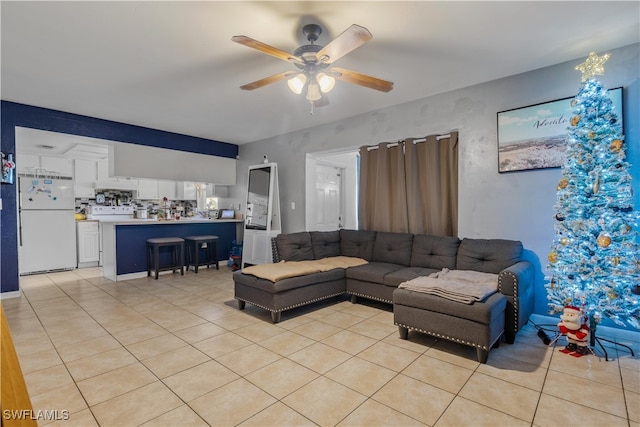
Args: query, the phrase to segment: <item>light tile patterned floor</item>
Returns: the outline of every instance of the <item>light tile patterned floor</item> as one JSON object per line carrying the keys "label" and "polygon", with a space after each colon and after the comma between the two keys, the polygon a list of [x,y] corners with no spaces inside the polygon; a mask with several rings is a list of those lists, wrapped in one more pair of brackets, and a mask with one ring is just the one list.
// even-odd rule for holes
{"label": "light tile patterned floor", "polygon": [[515,345],[504,344],[490,353],[488,364],[477,364],[474,349],[411,332],[409,341],[399,340],[390,307],[372,302],[354,305],[340,298],[284,313],[280,324],[272,325],[268,312],[248,305],[245,311],[236,310],[231,272],[224,266],[220,271],[200,269],[198,274],[189,271],[184,276],[165,274],[158,281],[147,278],[115,283],[101,277],[101,269],[87,269],[21,278],[22,297],[2,301],[35,410],[69,411],[70,420],[39,420],[40,425],[164,426],[237,425],[255,426],[372,425],[397,426],[640,426],[640,342],[626,341],[636,350],[636,357],[611,345],[608,362],[592,355],[576,359],[542,343],[532,325],[519,333]]}

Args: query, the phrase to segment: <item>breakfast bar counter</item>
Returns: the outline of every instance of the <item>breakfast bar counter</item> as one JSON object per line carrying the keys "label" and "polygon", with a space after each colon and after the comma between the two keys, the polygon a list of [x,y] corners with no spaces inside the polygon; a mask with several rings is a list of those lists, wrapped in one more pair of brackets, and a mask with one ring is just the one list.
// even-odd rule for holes
{"label": "breakfast bar counter", "polygon": [[228,253],[233,241],[242,233],[243,220],[239,219],[225,220],[203,219],[160,220],[129,219],[114,221],[100,221],[102,245],[102,256],[103,274],[107,278],[115,281],[119,281],[143,277],[147,276],[146,255],[146,240],[150,238],[167,237],[181,237],[197,235],[214,235],[219,236],[217,257],[220,262],[228,259]]}

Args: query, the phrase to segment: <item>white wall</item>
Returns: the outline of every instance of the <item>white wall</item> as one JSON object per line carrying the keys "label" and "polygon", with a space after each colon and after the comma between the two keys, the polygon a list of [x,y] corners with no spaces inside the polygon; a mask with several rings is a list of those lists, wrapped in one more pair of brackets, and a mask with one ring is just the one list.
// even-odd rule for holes
{"label": "white wall", "polygon": [[[299,208],[293,211],[287,208],[282,210],[283,232],[304,231],[305,154],[309,152],[320,152],[421,136],[459,130],[459,237],[505,238],[523,241],[527,256],[536,266],[536,313],[546,314],[546,302],[543,285],[543,270],[554,235],[552,217],[560,169],[551,169],[499,174],[498,167],[496,112],[576,95],[580,86],[580,73],[573,68],[583,60],[577,60],[514,76],[420,99],[337,122],[240,146],[236,192],[242,195],[246,190],[246,169],[250,164],[259,163],[265,154],[279,165],[281,206],[288,207],[293,200]],[[640,151],[638,137],[639,43],[611,51],[612,57],[605,65],[606,75],[599,79],[609,88],[624,86],[625,128],[630,158],[640,158],[633,150]],[[640,173],[633,172],[635,189],[640,179]],[[634,170],[640,170],[637,163]]]}

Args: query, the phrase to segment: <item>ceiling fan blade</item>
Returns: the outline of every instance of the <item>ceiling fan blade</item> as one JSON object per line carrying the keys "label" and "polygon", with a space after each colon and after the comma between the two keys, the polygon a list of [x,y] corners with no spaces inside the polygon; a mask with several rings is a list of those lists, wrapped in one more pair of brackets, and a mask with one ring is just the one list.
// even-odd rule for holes
{"label": "ceiling fan blade", "polygon": [[282,60],[290,62],[299,63],[303,61],[291,54],[274,47],[261,42],[249,37],[241,35],[231,37],[232,41],[260,51],[267,54],[275,57]]}
{"label": "ceiling fan blade", "polygon": [[317,57],[320,62],[328,63],[332,63],[357,48],[371,39],[373,35],[365,28],[353,23],[349,28],[339,35],[317,53]]}
{"label": "ceiling fan blade", "polygon": [[393,82],[380,79],[345,69],[336,67],[332,67],[328,72],[336,79],[366,87],[372,89],[384,92],[390,92],[393,88]]}
{"label": "ceiling fan blade", "polygon": [[265,86],[285,79],[297,73],[294,72],[287,71],[282,73],[277,74],[255,81],[244,85],[240,87],[243,90],[252,90],[260,88]]}

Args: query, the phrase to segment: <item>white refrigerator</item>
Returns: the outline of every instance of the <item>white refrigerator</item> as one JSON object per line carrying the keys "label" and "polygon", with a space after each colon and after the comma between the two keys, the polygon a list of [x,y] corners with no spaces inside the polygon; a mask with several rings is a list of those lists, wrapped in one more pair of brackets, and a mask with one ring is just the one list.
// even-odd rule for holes
{"label": "white refrigerator", "polygon": [[75,205],[73,179],[66,178],[19,177],[19,211],[18,236],[19,240],[18,265],[20,275],[72,269],[76,267],[76,248]]}

